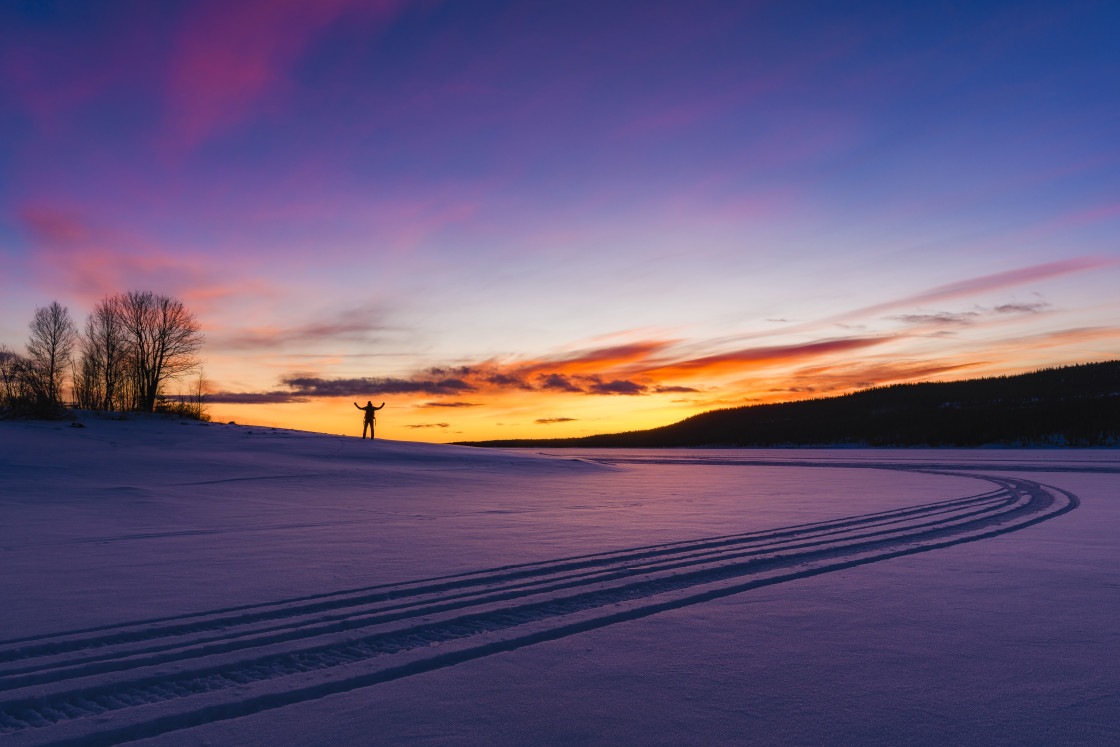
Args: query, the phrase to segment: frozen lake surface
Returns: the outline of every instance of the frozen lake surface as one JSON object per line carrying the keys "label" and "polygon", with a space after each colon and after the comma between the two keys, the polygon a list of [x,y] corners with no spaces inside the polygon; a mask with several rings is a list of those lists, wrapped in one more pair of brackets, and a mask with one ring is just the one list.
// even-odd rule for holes
{"label": "frozen lake surface", "polygon": [[0,742],[15,744],[143,740],[147,744],[326,744],[406,741],[426,743],[1120,744],[1120,570],[1120,452],[1113,450],[675,450],[499,451],[338,437],[266,428],[144,419],[109,421],[86,416],[83,429],[55,423],[0,423]]}

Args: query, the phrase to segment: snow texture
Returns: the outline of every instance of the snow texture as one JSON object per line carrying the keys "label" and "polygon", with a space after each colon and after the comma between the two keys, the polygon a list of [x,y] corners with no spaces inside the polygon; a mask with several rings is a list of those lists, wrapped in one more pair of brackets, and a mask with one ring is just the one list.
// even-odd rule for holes
{"label": "snow texture", "polygon": [[552,455],[337,437],[266,428],[144,418],[116,421],[86,415],[79,429],[64,423],[0,423],[0,741],[7,745],[144,741],[154,744],[321,744],[414,741],[433,743],[905,743],[1120,744],[1120,634],[1119,454],[1113,450],[695,450],[558,452]]}

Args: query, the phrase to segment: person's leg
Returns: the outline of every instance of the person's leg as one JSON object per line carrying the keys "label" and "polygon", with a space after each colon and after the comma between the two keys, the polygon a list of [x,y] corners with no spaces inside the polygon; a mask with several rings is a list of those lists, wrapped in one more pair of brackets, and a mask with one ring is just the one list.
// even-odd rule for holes
{"label": "person's leg", "polygon": [[369,425],[369,423],[364,421],[363,425],[363,429],[362,438],[364,439],[366,436],[366,431]]}

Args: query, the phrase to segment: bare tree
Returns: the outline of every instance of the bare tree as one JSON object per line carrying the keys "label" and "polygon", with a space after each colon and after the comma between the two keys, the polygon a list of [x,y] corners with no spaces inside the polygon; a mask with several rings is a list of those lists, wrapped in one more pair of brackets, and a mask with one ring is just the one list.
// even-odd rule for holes
{"label": "bare tree", "polygon": [[193,369],[199,363],[195,355],[203,343],[199,322],[180,300],[144,291],[130,291],[114,298],[118,313],[129,344],[129,360],[132,384],[135,388],[136,409],[153,412],[164,383]]}
{"label": "bare tree", "polygon": [[31,396],[27,374],[28,368],[26,360],[5,346],[0,345],[0,417],[26,405]]}
{"label": "bare tree", "polygon": [[206,402],[205,392],[208,383],[205,378],[203,370],[199,368],[197,372],[197,376],[189,385],[186,393],[180,397],[183,407],[183,415],[199,420],[209,421],[210,417],[207,413],[208,406]]}
{"label": "bare tree", "polygon": [[0,345],[0,409],[6,408],[15,396],[16,378],[17,355],[4,345]]}
{"label": "bare tree", "polygon": [[75,365],[72,375],[72,385],[73,399],[78,408],[89,409],[100,409],[103,399],[100,383],[99,359],[86,348],[86,340],[83,335],[80,342],[82,349],[81,354]]}
{"label": "bare tree", "polygon": [[75,398],[84,407],[101,410],[127,409],[125,380],[127,375],[126,363],[130,356],[130,341],[125,329],[121,307],[121,296],[111,296],[100,301],[89,316],[81,340],[82,356],[75,378]]}
{"label": "bare tree", "polygon": [[157,398],[156,411],[207,422],[211,419],[208,413],[208,404],[205,392],[209,385],[200,366],[195,371],[194,377],[185,382],[181,382],[177,393]]}
{"label": "bare tree", "polygon": [[61,404],[62,391],[66,372],[70,365],[77,334],[75,326],[66,307],[61,306],[56,300],[48,306],[36,309],[35,315],[30,325],[31,335],[27,344],[28,357],[32,374],[31,381],[40,404]]}

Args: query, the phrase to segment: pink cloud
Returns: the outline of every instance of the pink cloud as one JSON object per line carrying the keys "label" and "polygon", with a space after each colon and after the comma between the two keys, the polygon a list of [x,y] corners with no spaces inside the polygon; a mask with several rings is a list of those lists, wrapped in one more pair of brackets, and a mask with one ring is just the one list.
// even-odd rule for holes
{"label": "pink cloud", "polygon": [[39,245],[46,245],[58,249],[65,249],[79,247],[93,240],[93,231],[83,222],[78,214],[39,206],[32,206],[24,209],[21,215],[24,225]]}
{"label": "pink cloud", "polygon": [[1052,262],[978,277],[940,286],[912,296],[866,307],[847,313],[832,320],[872,316],[900,308],[971,297],[979,294],[1046,280],[1071,274],[1120,265],[1120,259],[1101,256],[1086,256]]}
{"label": "pink cloud", "polygon": [[650,367],[643,373],[676,374],[693,376],[697,374],[715,373],[729,369],[745,368],[749,366],[768,366],[821,357],[837,353],[851,352],[898,339],[892,336],[834,339],[796,345],[769,346],[755,347],[713,355],[681,360]]}
{"label": "pink cloud", "polygon": [[333,344],[348,342],[368,342],[377,334],[386,329],[382,313],[375,309],[367,307],[346,310],[334,318],[320,319],[296,326],[282,327],[271,325],[242,329],[219,339],[220,346],[236,350],[275,349],[290,346],[306,348],[324,343]]}
{"label": "pink cloud", "polygon": [[968,376],[967,370],[986,365],[986,361],[969,361],[961,362],[937,360],[891,360],[874,361],[860,360],[849,360],[833,365],[804,367],[781,379],[791,391],[819,393],[851,390],[904,382],[946,380],[946,373],[951,378],[962,378]]}
{"label": "pink cloud", "polygon": [[232,126],[251,115],[262,97],[280,88],[290,69],[328,27],[351,12],[385,22],[406,5],[402,0],[245,0],[235,3],[212,0],[194,4],[182,25],[173,46],[168,95],[168,126],[175,146],[189,147],[215,132]]}
{"label": "pink cloud", "polygon": [[1120,216],[1120,202],[1083,210],[1060,216],[1044,225],[1040,230],[1048,232],[1065,228],[1077,227],[1098,222],[1114,220]]}
{"label": "pink cloud", "polygon": [[561,356],[537,363],[521,366],[520,371],[526,374],[542,370],[570,373],[580,373],[600,370],[606,367],[612,369],[648,359],[652,354],[663,350],[672,344],[672,341],[651,340],[613,346],[584,351],[567,356]]}
{"label": "pink cloud", "polygon": [[[26,206],[20,213],[21,222],[34,250],[31,256],[32,270],[53,293],[63,288],[84,303],[92,303],[107,294],[140,288],[176,295],[198,309],[217,299],[237,293],[242,294],[268,292],[259,281],[233,283],[220,277],[206,260],[165,250],[135,236],[91,223],[75,212],[42,205]],[[227,276],[231,271],[226,261],[222,271]]]}

